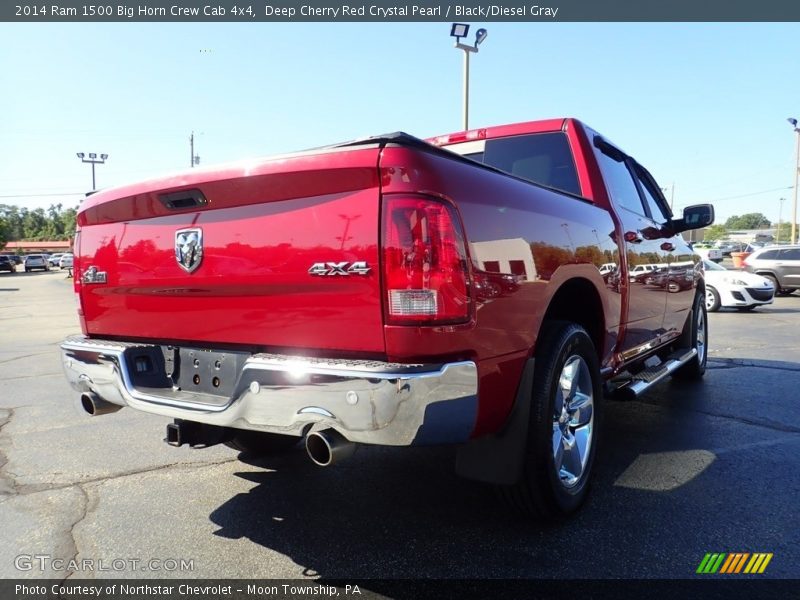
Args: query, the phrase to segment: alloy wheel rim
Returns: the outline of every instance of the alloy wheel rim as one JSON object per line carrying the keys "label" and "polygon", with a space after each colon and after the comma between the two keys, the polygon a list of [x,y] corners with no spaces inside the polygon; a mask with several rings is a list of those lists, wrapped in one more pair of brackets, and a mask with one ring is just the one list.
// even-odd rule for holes
{"label": "alloy wheel rim", "polygon": [[700,363],[702,364],[705,358],[706,344],[706,319],[705,312],[701,310],[698,310],[696,338],[695,346]]}
{"label": "alloy wheel rim", "polygon": [[713,293],[709,290],[707,290],[705,294],[705,300],[706,308],[710,310],[712,306],[713,307],[715,300]]}
{"label": "alloy wheel rim", "polygon": [[594,426],[594,396],[592,380],[588,365],[581,356],[573,355],[565,361],[557,382],[552,427],[552,447],[556,476],[564,487],[571,488],[577,485],[585,474],[593,440]]}

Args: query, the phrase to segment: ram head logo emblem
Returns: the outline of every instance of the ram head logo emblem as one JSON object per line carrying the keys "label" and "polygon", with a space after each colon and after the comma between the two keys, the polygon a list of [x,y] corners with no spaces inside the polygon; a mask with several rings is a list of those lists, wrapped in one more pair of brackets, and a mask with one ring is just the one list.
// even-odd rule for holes
{"label": "ram head logo emblem", "polygon": [[181,229],[175,233],[175,256],[177,261],[181,268],[190,273],[197,269],[202,261],[203,253],[202,229],[198,228]]}

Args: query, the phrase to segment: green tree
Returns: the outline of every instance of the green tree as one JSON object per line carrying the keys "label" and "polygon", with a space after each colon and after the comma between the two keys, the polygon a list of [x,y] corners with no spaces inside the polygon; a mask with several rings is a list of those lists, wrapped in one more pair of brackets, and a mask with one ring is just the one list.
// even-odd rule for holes
{"label": "green tree", "polygon": [[754,229],[770,227],[771,223],[762,213],[748,213],[740,216],[736,215],[731,217],[725,222],[725,226],[728,230],[743,229]]}
{"label": "green tree", "polygon": [[9,205],[0,205],[0,218],[3,222],[4,241],[68,240],[74,235],[76,222],[77,208],[64,209],[61,204],[52,205],[46,210],[40,208],[32,211],[25,208]]}
{"label": "green tree", "polygon": [[727,230],[725,225],[719,224],[715,224],[708,227],[704,230],[704,241],[712,241],[720,239],[724,239],[727,235]]}
{"label": "green tree", "polygon": [[68,208],[61,212],[60,215],[63,226],[62,238],[58,239],[70,239],[74,236],[76,228],[77,209],[73,208]]}
{"label": "green tree", "polygon": [[[786,242],[790,241],[791,231],[791,222],[782,222],[776,229],[775,241]],[[798,229],[798,226],[795,227]]]}
{"label": "green tree", "polygon": [[18,207],[11,205],[0,205],[0,218],[4,219],[6,224],[6,229],[7,241],[14,241],[22,239],[23,235],[23,215]]}
{"label": "green tree", "polygon": [[0,249],[2,249],[5,245],[8,240],[8,234],[9,226],[7,221],[5,217],[0,216]]}

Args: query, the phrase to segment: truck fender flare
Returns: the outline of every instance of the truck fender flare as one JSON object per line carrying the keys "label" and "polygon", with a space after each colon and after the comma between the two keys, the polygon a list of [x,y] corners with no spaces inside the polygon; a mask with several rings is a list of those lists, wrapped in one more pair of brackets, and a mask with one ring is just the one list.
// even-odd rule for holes
{"label": "truck fender flare", "polygon": [[498,485],[514,485],[521,479],[528,434],[533,387],[534,365],[534,358],[530,357],[525,363],[513,406],[505,423],[500,431],[473,439],[460,447],[456,459],[456,473],[462,477]]}

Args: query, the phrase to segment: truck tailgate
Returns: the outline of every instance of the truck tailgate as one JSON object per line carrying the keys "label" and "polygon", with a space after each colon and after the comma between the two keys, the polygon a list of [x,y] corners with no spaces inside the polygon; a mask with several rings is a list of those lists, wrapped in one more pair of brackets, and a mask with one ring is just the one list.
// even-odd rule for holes
{"label": "truck tailgate", "polygon": [[293,156],[216,169],[206,169],[99,193],[86,199],[78,216],[79,234],[76,246],[76,290],[80,295],[85,333],[91,336],[136,339],[204,345],[229,344],[298,349],[326,349],[373,354],[385,352],[378,263],[379,181],[377,165],[380,148],[372,146]]}

